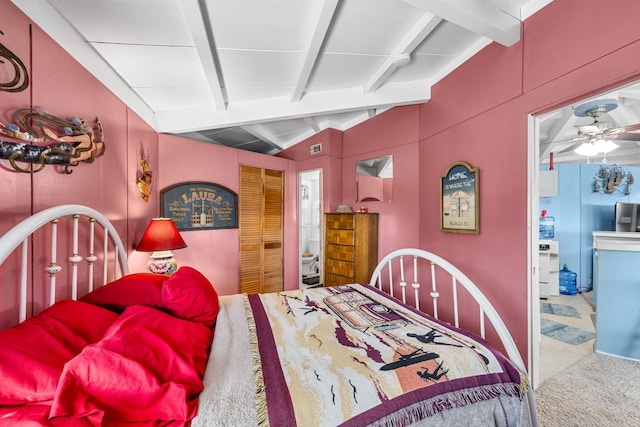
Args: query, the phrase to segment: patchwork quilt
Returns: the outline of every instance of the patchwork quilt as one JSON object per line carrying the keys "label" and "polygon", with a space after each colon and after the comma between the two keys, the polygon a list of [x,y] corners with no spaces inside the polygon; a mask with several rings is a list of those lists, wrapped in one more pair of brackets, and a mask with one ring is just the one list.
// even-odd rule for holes
{"label": "patchwork quilt", "polygon": [[332,426],[405,425],[435,416],[442,412],[501,397],[524,400],[528,387],[526,379],[509,361],[482,339],[447,325],[396,301],[368,286],[361,284],[266,294],[244,295],[253,367],[257,421],[259,425],[295,426],[322,425]]}

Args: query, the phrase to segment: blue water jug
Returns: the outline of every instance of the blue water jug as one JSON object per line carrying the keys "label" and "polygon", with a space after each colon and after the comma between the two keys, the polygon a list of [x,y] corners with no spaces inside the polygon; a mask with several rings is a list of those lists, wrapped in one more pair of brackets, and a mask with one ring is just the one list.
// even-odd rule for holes
{"label": "blue water jug", "polygon": [[569,270],[567,264],[564,264],[562,268],[559,273],[559,290],[560,294],[567,295],[577,295],[577,275],[574,271]]}
{"label": "blue water jug", "polygon": [[539,240],[549,240],[554,238],[554,219],[552,216],[548,216],[546,210],[542,210],[541,215],[539,222]]}

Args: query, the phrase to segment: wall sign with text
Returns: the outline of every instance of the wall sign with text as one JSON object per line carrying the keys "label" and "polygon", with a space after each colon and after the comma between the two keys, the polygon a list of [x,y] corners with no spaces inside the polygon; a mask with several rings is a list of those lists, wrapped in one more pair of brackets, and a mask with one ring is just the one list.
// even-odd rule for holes
{"label": "wall sign with text", "polygon": [[464,162],[458,162],[453,164],[441,178],[440,218],[442,231],[466,233],[479,233],[479,198],[478,189],[479,173],[477,168],[473,168],[468,164]]}
{"label": "wall sign with text", "polygon": [[213,183],[203,182],[187,182],[168,187],[160,191],[161,207],[161,216],[172,219],[179,230],[192,230],[226,228],[238,228],[237,194],[225,187]]}

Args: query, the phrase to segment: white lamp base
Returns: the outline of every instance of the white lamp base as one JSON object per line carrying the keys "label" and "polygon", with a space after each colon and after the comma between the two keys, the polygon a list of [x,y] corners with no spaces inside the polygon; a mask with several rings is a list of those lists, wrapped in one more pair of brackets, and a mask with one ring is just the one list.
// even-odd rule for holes
{"label": "white lamp base", "polygon": [[150,272],[158,274],[170,275],[174,273],[177,269],[177,262],[173,257],[173,253],[170,251],[157,251],[152,253],[148,262],[147,267]]}

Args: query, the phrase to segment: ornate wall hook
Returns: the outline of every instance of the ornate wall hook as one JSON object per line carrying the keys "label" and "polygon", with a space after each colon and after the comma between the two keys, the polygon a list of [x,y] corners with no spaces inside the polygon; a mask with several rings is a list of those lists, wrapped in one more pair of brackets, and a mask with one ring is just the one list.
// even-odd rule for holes
{"label": "ornate wall hook", "polygon": [[[14,170],[26,173],[34,173],[42,170],[45,165],[57,165],[63,173],[68,174],[72,172],[69,168],[77,166],[80,162],[91,163],[98,157],[103,156],[105,149],[102,126],[97,117],[95,128],[86,121],[73,116],[69,121],[49,114],[37,106],[33,109],[22,109],[16,110],[13,116],[15,123],[0,123],[0,135],[5,135],[18,141],[0,140],[0,159],[8,160]],[[19,163],[26,163],[35,164],[33,168],[20,166]]]}

